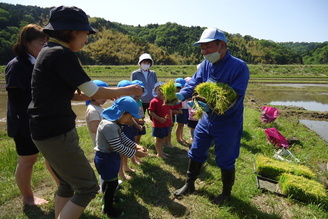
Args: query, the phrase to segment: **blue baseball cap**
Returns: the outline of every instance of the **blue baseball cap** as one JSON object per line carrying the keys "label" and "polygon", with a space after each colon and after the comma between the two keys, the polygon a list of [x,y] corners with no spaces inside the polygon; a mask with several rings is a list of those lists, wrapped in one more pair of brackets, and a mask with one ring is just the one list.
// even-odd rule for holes
{"label": "blue baseball cap", "polygon": [[121,80],[117,85],[117,87],[124,87],[132,85],[132,82],[127,80]]}
{"label": "blue baseball cap", "polygon": [[155,97],[157,97],[157,95],[155,91],[155,89],[159,86],[163,85],[165,83],[162,81],[158,81],[160,82],[155,83],[154,87],[152,91],[152,95]]}
{"label": "blue baseball cap", "polygon": [[[99,80],[93,80],[94,83],[99,87],[109,87],[109,86],[106,82]],[[88,101],[84,101],[86,102],[86,106],[88,106],[90,104],[91,100],[86,100]]]}
{"label": "blue baseball cap", "polygon": [[200,40],[194,43],[193,46],[214,41],[217,40],[221,40],[227,43],[227,40],[224,33],[218,29],[216,28],[208,28],[204,30],[200,38]]}
{"label": "blue baseball cap", "polygon": [[130,83],[135,84],[137,84],[141,86],[142,87],[144,92],[143,93],[142,97],[146,95],[147,94],[147,90],[146,90],[143,82],[139,80],[134,80]]}
{"label": "blue baseball cap", "polygon": [[106,82],[99,80],[93,80],[94,83],[99,87],[109,87],[109,86]]}
{"label": "blue baseball cap", "polygon": [[139,106],[138,104],[132,97],[128,96],[123,96],[113,102],[112,106],[111,106],[105,109],[101,114],[102,117],[107,120],[111,121],[115,121],[119,119],[125,111],[129,113],[134,117],[138,119],[140,119],[141,118],[139,114]]}
{"label": "blue baseball cap", "polygon": [[174,83],[174,86],[177,87],[182,88],[182,85],[179,83]]}
{"label": "blue baseball cap", "polygon": [[182,85],[183,86],[185,86],[186,81],[184,80],[186,79],[180,78],[176,78],[175,81],[175,83],[178,83]]}

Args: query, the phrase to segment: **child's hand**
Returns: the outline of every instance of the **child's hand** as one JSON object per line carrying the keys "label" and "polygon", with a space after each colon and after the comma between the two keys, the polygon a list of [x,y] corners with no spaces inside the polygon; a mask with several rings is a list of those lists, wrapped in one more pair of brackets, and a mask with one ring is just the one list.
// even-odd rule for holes
{"label": "child's hand", "polygon": [[166,122],[166,118],[161,117],[160,119],[159,117],[159,121],[162,123],[165,123]]}
{"label": "child's hand", "polygon": [[138,157],[144,157],[148,155],[148,149],[143,147],[139,145],[138,144],[135,148],[136,150],[136,154],[134,154]]}
{"label": "child's hand", "polygon": [[137,120],[138,124],[143,125],[145,124],[145,121],[143,119],[139,119]]}
{"label": "child's hand", "polygon": [[148,152],[148,149],[140,145],[136,145],[135,148],[136,150],[145,151],[143,152]]}

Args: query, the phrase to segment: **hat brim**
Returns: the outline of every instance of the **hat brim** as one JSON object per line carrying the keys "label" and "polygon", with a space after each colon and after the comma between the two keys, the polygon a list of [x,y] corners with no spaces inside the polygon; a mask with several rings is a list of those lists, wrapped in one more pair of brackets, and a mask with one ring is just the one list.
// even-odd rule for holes
{"label": "hat brim", "polygon": [[[42,29],[46,31],[61,30],[68,30],[85,31],[89,31],[89,34],[93,34],[97,32],[89,25],[87,24],[75,25],[77,24],[71,25],[69,22],[65,23],[59,22],[61,23],[51,22],[53,23],[49,23]],[[74,28],[71,27],[74,26]]]}
{"label": "hat brim", "polygon": [[[102,117],[107,120],[111,121],[115,121],[121,118],[121,117],[124,112],[124,111],[119,109],[116,105],[112,105],[112,106],[104,110],[101,114]],[[128,112],[129,113],[134,117],[138,119],[140,119],[141,118],[139,114],[138,113],[134,113]]]}
{"label": "hat brim", "polygon": [[101,114],[102,117],[107,120],[111,121],[115,121],[119,119],[122,115],[124,111],[121,110],[116,107],[117,106],[112,105],[112,106],[104,110],[103,111]]}
{"label": "hat brim", "polygon": [[193,46],[199,45],[199,44],[211,42],[216,40],[218,39],[203,39],[205,40],[201,40],[194,43]]}

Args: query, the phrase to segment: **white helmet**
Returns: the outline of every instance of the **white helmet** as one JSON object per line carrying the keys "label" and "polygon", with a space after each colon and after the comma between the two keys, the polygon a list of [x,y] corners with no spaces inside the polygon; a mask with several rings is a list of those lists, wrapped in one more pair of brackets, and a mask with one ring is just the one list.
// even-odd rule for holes
{"label": "white helmet", "polygon": [[140,63],[144,60],[150,60],[151,62],[151,67],[153,65],[153,61],[151,55],[147,53],[143,53],[145,54],[142,54],[139,58],[138,64],[140,65]]}

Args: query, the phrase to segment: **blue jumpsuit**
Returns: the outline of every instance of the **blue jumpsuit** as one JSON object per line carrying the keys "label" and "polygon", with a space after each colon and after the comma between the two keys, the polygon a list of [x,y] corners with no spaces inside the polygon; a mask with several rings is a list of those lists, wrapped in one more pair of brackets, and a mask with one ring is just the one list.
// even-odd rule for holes
{"label": "blue jumpsuit", "polygon": [[204,163],[208,157],[208,150],[214,141],[215,146],[216,162],[219,167],[224,170],[232,170],[235,166],[235,160],[238,158],[240,149],[240,144],[243,128],[243,122],[244,98],[249,78],[249,71],[245,62],[232,56],[227,52],[224,58],[215,64],[213,64],[205,59],[201,64],[198,70],[180,92],[186,99],[190,98],[194,92],[194,88],[199,84],[203,82],[219,82],[227,84],[234,89],[238,96],[235,104],[222,115],[219,115],[211,111],[203,114],[203,115],[195,129],[193,143],[188,153],[189,158],[198,162]]}

